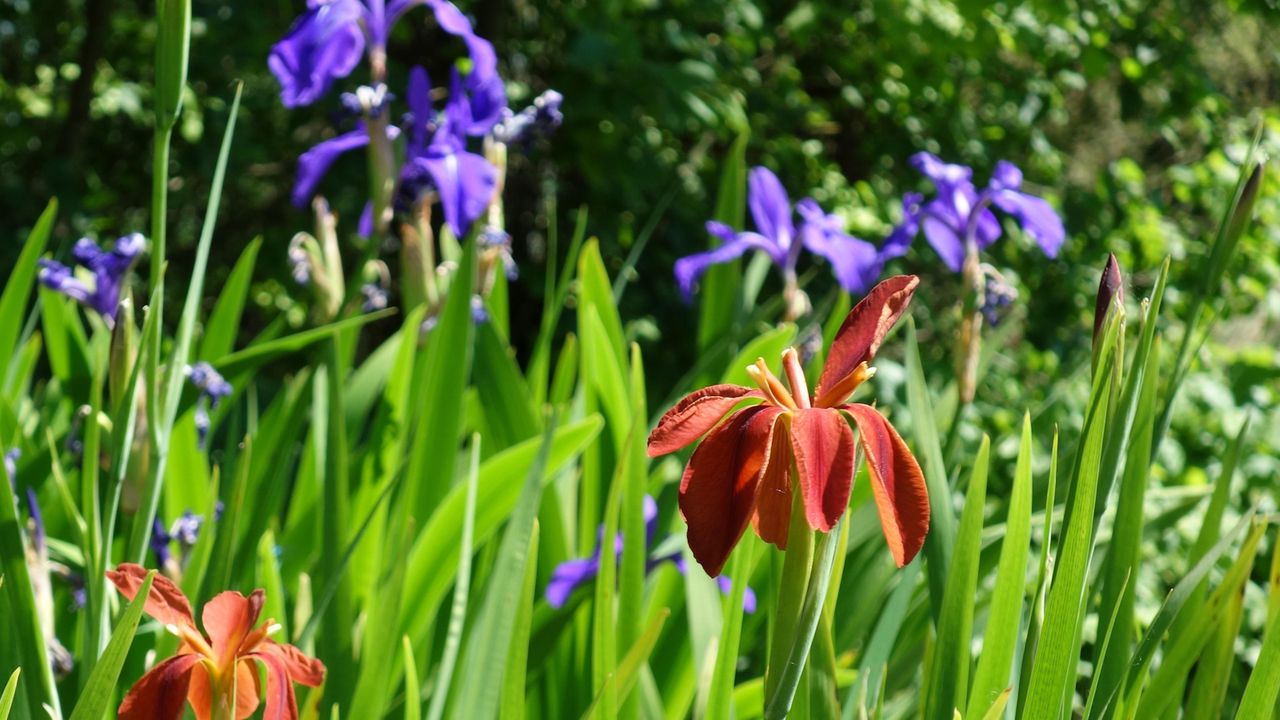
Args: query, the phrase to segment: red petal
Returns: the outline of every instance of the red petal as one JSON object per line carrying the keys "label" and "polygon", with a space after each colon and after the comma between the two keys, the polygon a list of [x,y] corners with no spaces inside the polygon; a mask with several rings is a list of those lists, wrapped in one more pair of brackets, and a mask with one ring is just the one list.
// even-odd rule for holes
{"label": "red petal", "polygon": [[245,720],[256,712],[260,702],[259,674],[253,660],[242,660],[237,663],[236,696],[236,714],[237,720]]}
{"label": "red petal", "polygon": [[711,577],[719,575],[731,551],[741,537],[754,511],[757,484],[769,447],[769,438],[775,420],[782,410],[774,407],[754,407],[737,413],[707,436],[692,455],[680,484],[679,505],[688,525],[688,542],[693,555]]}
{"label": "red petal", "polygon": [[256,652],[249,656],[262,662],[267,671],[267,691],[265,697],[265,705],[264,720],[297,720],[298,716],[295,697],[287,664],[280,656],[266,652]]}
{"label": "red petal", "polygon": [[793,460],[789,433],[786,427],[778,428],[775,421],[775,429],[771,436],[770,450],[761,473],[756,496],[756,509],[752,521],[757,534],[765,541],[773,544],[782,550],[786,550],[792,508],[791,467]]}
{"label": "red petal", "polygon": [[[154,578],[144,609],[146,613],[162,623],[168,625],[196,627],[189,602],[180,589],[172,581],[158,573]],[[129,563],[123,563],[106,573],[107,578],[112,581],[121,593],[130,601],[134,598],[144,582],[148,571],[140,565]]]}
{"label": "red petal", "polygon": [[187,700],[193,710],[197,720],[208,720],[212,719],[213,697],[211,684],[207,670],[207,666],[200,664],[195,667],[191,673],[187,696]]}
{"label": "red petal", "polygon": [[[885,336],[905,311],[919,282],[915,275],[901,275],[888,278],[877,285],[851,310],[834,339],[816,389],[815,397],[822,394],[823,389],[834,385],[854,371],[862,363],[872,360]],[[839,398],[834,402],[841,402],[846,398]]]}
{"label": "red petal", "polygon": [[648,439],[648,455],[652,457],[674,452],[692,443],[710,430],[736,405],[744,399],[764,397],[758,390],[731,384],[721,384],[708,387],[690,394],[681,400],[660,419]]}
{"label": "red petal", "polygon": [[119,720],[176,720],[181,717],[193,668],[200,660],[200,656],[193,654],[182,654],[169,659],[157,665],[139,679],[130,690],[119,707],[118,716]]}
{"label": "red petal", "polygon": [[791,435],[807,521],[813,529],[829,532],[846,509],[853,479],[854,465],[854,447],[852,430],[838,410],[818,408],[800,410],[793,415]]}
{"label": "red petal", "polygon": [[210,640],[215,657],[220,667],[229,667],[245,636],[251,632],[256,624],[264,603],[264,590],[256,590],[247,598],[238,592],[230,591],[222,592],[207,603],[202,610],[202,620],[205,631]]}
{"label": "red petal", "polygon": [[874,495],[884,533],[893,557],[899,568],[911,562],[924,543],[929,528],[930,510],[927,489],[923,473],[907,445],[888,421],[875,409],[866,405],[854,404],[846,407],[858,426],[862,448],[867,456]]}
{"label": "red petal", "polygon": [[313,687],[319,686],[324,680],[326,669],[322,662],[305,654],[293,645],[278,643],[268,640],[259,648],[259,652],[272,654],[284,662],[289,675],[294,681],[306,686]]}

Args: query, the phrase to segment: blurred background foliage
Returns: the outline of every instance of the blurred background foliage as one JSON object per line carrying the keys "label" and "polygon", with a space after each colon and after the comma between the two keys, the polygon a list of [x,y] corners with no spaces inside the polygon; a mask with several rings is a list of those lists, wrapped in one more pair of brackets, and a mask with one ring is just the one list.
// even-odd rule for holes
{"label": "blurred background foliage", "polygon": [[[513,343],[526,354],[536,329],[550,223],[565,237],[575,209],[586,206],[612,272],[618,270],[647,225],[654,231],[634,270],[622,313],[649,356],[650,401],[657,405],[693,361],[696,340],[670,274],[675,258],[705,247],[721,160],[738,134],[750,131],[748,161],[774,168],[796,199],[808,193],[845,217],[855,234],[879,243],[900,216],[900,193],[923,186],[905,158],[921,149],[973,166],[980,184],[1001,157],[1024,168],[1029,186],[1060,208],[1070,237],[1060,258],[1048,262],[1012,225],[986,258],[1009,275],[1021,292],[961,441],[971,446],[982,429],[997,437],[996,462],[1011,462],[1023,405],[1033,408],[1039,438],[1055,424],[1080,422],[1060,408],[1082,406],[1094,288],[1107,251],[1116,253],[1129,275],[1131,308],[1146,293],[1164,256],[1173,257],[1168,309],[1177,317],[1202,285],[1199,272],[1253,126],[1265,122],[1264,152],[1280,157],[1280,8],[1276,0],[1118,0],[1003,2],[964,0],[872,0],[847,3],[659,0],[478,0],[459,3],[497,47],[514,108],[550,86],[565,94],[565,124],[552,141],[513,161],[506,199],[522,279],[513,285]],[[47,196],[62,204],[53,246],[65,249],[82,233],[107,238],[147,227],[153,23],[151,3],[128,0],[0,0],[0,265],[10,265]],[[284,262],[288,239],[312,220],[287,202],[297,155],[343,122],[336,90],[312,108],[286,112],[265,63],[267,52],[303,6],[302,0],[230,3],[195,0],[189,92],[173,153],[171,257],[180,278],[190,264],[232,81],[247,83],[211,268],[214,289],[248,241],[265,237],[250,327],[284,314],[298,325],[307,321]],[[1280,197],[1274,165],[1220,309],[1229,316],[1203,350],[1219,359],[1194,371],[1160,463],[1172,482],[1200,484],[1249,407],[1256,408],[1253,449],[1280,449],[1280,422],[1269,409],[1279,401]],[[889,269],[927,278],[915,311],[927,364],[948,367],[959,285],[922,239]],[[388,50],[398,66],[424,63],[436,78],[455,51],[422,12],[397,25]],[[364,198],[364,158],[352,153],[322,187],[352,231]],[[1255,489],[1280,472],[1280,452],[1248,452],[1243,474]],[[814,273],[809,294],[824,299],[835,290],[826,271]]]}

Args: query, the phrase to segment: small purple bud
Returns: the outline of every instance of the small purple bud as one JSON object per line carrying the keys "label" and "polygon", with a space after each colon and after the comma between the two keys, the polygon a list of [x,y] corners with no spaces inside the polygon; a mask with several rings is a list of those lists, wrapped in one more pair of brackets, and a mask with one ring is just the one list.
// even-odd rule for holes
{"label": "small purple bud", "polygon": [[1093,342],[1096,344],[1106,320],[1107,315],[1114,299],[1122,308],[1124,301],[1123,278],[1119,264],[1114,254],[1110,254],[1105,268],[1102,274],[1097,295],[1093,336]]}

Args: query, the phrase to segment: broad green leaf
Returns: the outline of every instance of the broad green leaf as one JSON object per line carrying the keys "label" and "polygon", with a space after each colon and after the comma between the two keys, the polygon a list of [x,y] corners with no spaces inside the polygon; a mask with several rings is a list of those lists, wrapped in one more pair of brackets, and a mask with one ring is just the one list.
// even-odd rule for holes
{"label": "broad green leaf", "polygon": [[982,720],[999,720],[1004,714],[1005,708],[1012,692],[1011,688],[1005,688],[997,697],[984,716]]}
{"label": "broad green leaf", "polygon": [[104,651],[94,666],[69,720],[97,720],[105,716],[109,709],[122,668],[131,646],[156,574],[154,570],[149,572],[139,590],[122,615]]}
{"label": "broad green leaf", "polygon": [[1107,324],[1099,364],[1100,371],[1095,375],[1078,453],[1071,501],[1074,507],[1064,525],[1062,548],[1046,601],[1044,621],[1031,672],[1025,711],[1029,717],[1057,717],[1071,710],[1062,706],[1073,684],[1079,651],[1078,632],[1087,600],[1086,577],[1094,546],[1094,515],[1106,427],[1111,404],[1111,369],[1116,361],[1115,342],[1121,326],[1118,316],[1112,313]]}
{"label": "broad green leaf", "polygon": [[610,281],[600,251],[598,242],[593,239],[587,242],[580,254],[578,268],[579,298],[580,306],[594,308],[608,337],[609,347],[615,357],[620,361],[626,357],[626,346],[622,323],[612,293]]}
{"label": "broad green leaf", "polygon": [[735,682],[744,615],[743,604],[746,588],[754,570],[757,558],[757,548],[762,544],[752,536],[746,536],[738,545],[732,555],[729,572],[732,582],[732,588],[724,607],[724,620],[717,648],[716,662],[708,695],[707,717],[729,717]]}
{"label": "broad green leaf", "polygon": [[965,707],[971,658],[972,626],[978,572],[990,450],[990,439],[984,435],[975,459],[958,530],[958,540],[943,596],[929,687],[926,717],[949,720],[959,707]]}
{"label": "broad green leaf", "polygon": [[[522,720],[525,715],[526,676],[528,672],[532,615],[533,606],[536,598],[537,576],[537,564],[530,562],[526,570],[520,603],[516,612],[516,619],[512,634],[511,649],[508,654],[503,679],[502,694],[498,717],[502,720]],[[535,524],[530,543],[530,557],[537,557],[541,525]]]}
{"label": "broad green leaf", "polygon": [[235,341],[239,333],[242,314],[249,292],[257,256],[262,244],[262,236],[253,239],[241,254],[224,284],[204,329],[204,334],[198,354],[199,358],[210,361],[226,356],[234,350]]}
{"label": "broad green leaf", "polygon": [[490,452],[501,450],[538,435],[541,421],[530,401],[530,393],[517,364],[513,352],[491,324],[482,324],[476,331],[475,374],[480,380],[475,384],[485,415],[486,426],[490,432]]}
{"label": "broad green leaf", "polygon": [[939,602],[931,603],[936,623],[942,604],[940,599],[944,597],[946,578],[949,573],[956,542],[956,531],[951,492],[927,383],[919,355],[914,319],[907,317],[906,358],[908,397],[915,442],[913,449],[921,459],[929,496],[930,520],[929,534],[923,548],[927,565],[925,569],[931,598],[938,598]]}
{"label": "broad green leaf", "polygon": [[1271,717],[1276,707],[1277,697],[1280,692],[1280,615],[1271,618],[1267,625],[1260,652],[1248,679],[1235,716],[1239,720]]}
{"label": "broad green leaf", "polygon": [[421,705],[420,682],[410,638],[406,635],[402,637],[402,654],[404,667],[405,685],[405,709],[404,720],[421,720]]}
{"label": "broad green leaf", "polygon": [[253,371],[266,363],[282,356],[299,352],[315,344],[329,339],[336,334],[348,329],[365,325],[396,314],[396,309],[386,309],[353,317],[264,342],[254,342],[244,349],[221,357],[212,363],[225,377]]}
{"label": "broad green leaf", "polygon": [[1004,534],[1000,542],[1000,557],[982,645],[982,653],[977,664],[966,717],[976,717],[993,695],[1001,708],[1007,700],[1011,679],[1012,663],[1017,651],[1024,598],[1026,594],[1027,568],[1030,544],[1032,473],[1032,442],[1030,413],[1024,413],[1021,438]]}
{"label": "broad green leaf", "polygon": [[[742,273],[739,262],[713,265],[700,280],[699,295],[700,304],[697,343],[700,354],[706,352],[730,332],[738,309],[738,292]],[[721,172],[714,219],[735,228],[744,229],[747,183],[746,153],[750,135],[746,129],[739,133],[725,160]]]}
{"label": "broad green leaf", "polygon": [[491,579],[476,620],[462,677],[455,717],[489,720],[497,715],[502,689],[502,678],[494,676],[505,664],[514,632],[515,620],[511,610],[521,597],[545,474],[550,463],[555,434],[556,419],[553,413],[541,439],[537,454],[529,469],[518,499],[509,515],[506,529],[499,547]]}
{"label": "broad green leaf", "polygon": [[27,315],[26,310],[37,275],[37,262],[45,250],[57,211],[57,200],[50,200],[29,235],[16,262],[10,270],[0,297],[0,381],[8,387],[9,373],[14,354],[13,350],[19,347],[19,338]]}
{"label": "broad green leaf", "polygon": [[[452,489],[420,531],[407,558],[406,596],[414,600],[403,609],[402,624],[414,638],[425,631],[448,587],[453,584],[457,563],[454,545],[461,532],[461,523],[465,500],[465,488],[458,486]],[[533,438],[490,458],[481,465],[478,488],[475,533],[476,546],[482,546],[508,517],[517,503],[517,487],[510,479],[528,473],[539,447],[540,438]],[[577,457],[599,432],[604,423],[597,415],[555,429],[555,438],[543,478],[544,483]]]}
{"label": "broad green leaf", "polygon": [[[609,680],[612,691],[621,699],[626,697],[634,686],[640,669],[648,659],[658,639],[662,627],[671,612],[666,608],[662,608],[650,623],[648,627],[617,665],[617,670]],[[584,715],[583,719],[609,716],[601,714],[599,695]]]}
{"label": "broad green leaf", "polygon": [[745,369],[754,363],[757,358],[763,358],[765,362],[776,367],[783,351],[794,342],[796,335],[796,326],[790,323],[782,323],[777,327],[762,334],[747,343],[743,348],[726,367],[719,382],[750,386],[755,385]]}

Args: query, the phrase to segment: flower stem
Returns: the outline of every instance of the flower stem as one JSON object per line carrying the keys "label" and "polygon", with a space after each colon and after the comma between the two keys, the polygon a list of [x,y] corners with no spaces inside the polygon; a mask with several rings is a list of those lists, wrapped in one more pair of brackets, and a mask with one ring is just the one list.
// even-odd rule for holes
{"label": "flower stem", "polygon": [[[800,616],[811,563],[813,543],[813,532],[809,527],[805,518],[803,503],[798,489],[793,489],[793,504],[783,567],[781,575],[771,631],[768,663],[766,667],[765,698],[772,698],[780,682],[782,671],[791,649]],[[793,477],[798,477],[793,466]]]}
{"label": "flower stem", "polygon": [[764,720],[784,720],[789,712],[818,627],[832,574],[832,570],[838,544],[839,526],[838,522],[828,533],[818,533],[817,546],[813,553],[813,562],[804,596],[802,609],[795,625],[792,639],[785,663],[781,668],[770,667],[770,679],[778,678],[772,692],[766,693]]}

